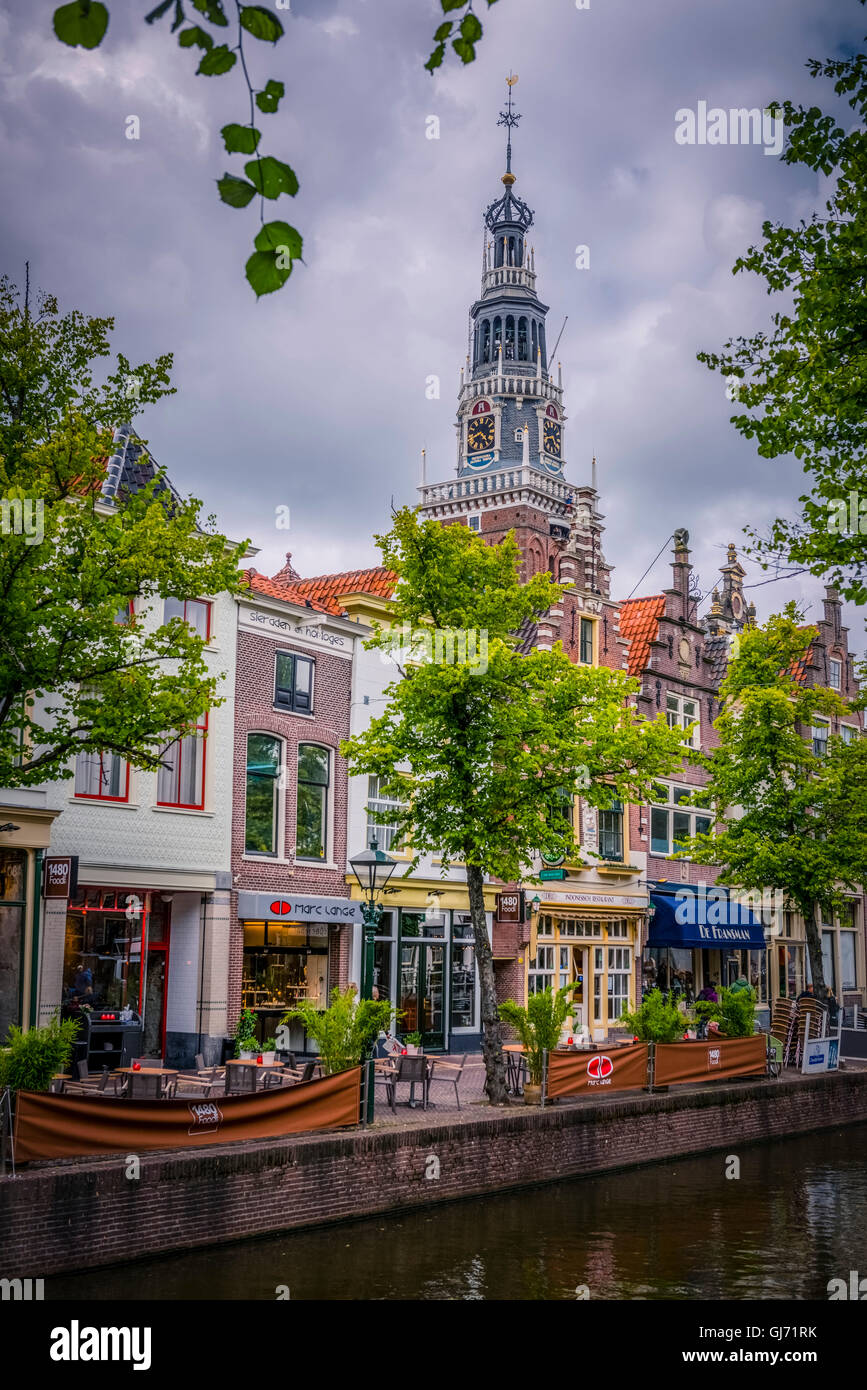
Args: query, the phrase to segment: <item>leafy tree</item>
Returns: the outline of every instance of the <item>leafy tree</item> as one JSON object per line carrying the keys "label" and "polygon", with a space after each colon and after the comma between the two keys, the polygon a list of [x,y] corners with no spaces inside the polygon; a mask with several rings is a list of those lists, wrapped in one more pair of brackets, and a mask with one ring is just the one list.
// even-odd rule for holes
{"label": "leafy tree", "polygon": [[[392,605],[395,623],[421,632],[436,628],[452,661],[419,660],[388,688],[389,705],[365,732],[341,745],[353,773],[381,777],[383,796],[405,807],[389,817],[415,851],[414,865],[427,853],[465,866],[478,965],[489,1099],[496,1104],[505,1099],[505,1080],[491,948],[486,928],[483,888],[486,876],[512,883],[530,875],[538,851],[552,858],[576,853],[571,825],[550,809],[564,793],[570,797],[578,790],[592,805],[607,806],[612,800],[648,799],[654,779],[679,765],[682,751],[677,732],[642,719],[628,702],[639,686],[622,672],[573,664],[560,647],[520,654],[518,632],[550,608],[560,592],[547,573],[519,581],[520,551],[513,537],[491,546],[467,528],[420,521],[412,510],[397,512],[391,532],[377,538],[385,565],[399,576]],[[393,648],[394,638],[382,628],[370,640],[371,647]],[[448,651],[442,634],[464,634],[466,649]],[[460,659],[473,652],[487,652],[485,661]]]}
{"label": "leafy tree", "polygon": [[76,310],[61,316],[55,297],[43,293],[32,306],[28,284],[23,295],[4,277],[0,286],[0,787],[27,786],[72,775],[70,761],[76,753],[111,751],[150,771],[161,766],[168,732],[196,724],[217,699],[217,678],[209,673],[202,656],[204,642],[178,617],[165,622],[154,611],[163,598],[193,599],[239,587],[238,560],[245,547],[233,551],[213,526],[200,530],[197,500],[180,498],[159,477],[140,492],[109,505],[100,498],[112,428],[169,391],[170,355],[133,368],[122,354],[102,385],[94,383],[92,371],[99,358],[108,356],[113,319],[88,318]]}
{"label": "leafy tree", "polygon": [[844,889],[859,890],[867,861],[867,740],[859,738],[849,744],[831,735],[826,753],[816,753],[810,736],[815,717],[835,718],[855,708],[830,689],[806,687],[795,678],[817,630],[802,627],[793,604],[781,615],[772,616],[764,626],[745,629],[720,691],[725,706],[715,722],[721,745],[702,759],[711,776],[703,792],[716,808],[719,831],[697,836],[685,842],[681,854],[700,863],[720,865],[719,882],[752,890],[777,888],[804,919],[813,982],[819,998],[826,994],[821,949],[820,914],[840,906]]}
{"label": "leafy tree", "polygon": [[[227,171],[217,182],[218,196],[228,207],[244,208],[258,195],[261,227],[254,240],[254,250],[246,263],[245,274],[257,298],[282,288],[290,276],[296,260],[303,260],[303,240],[298,230],[283,220],[265,221],[266,201],[297,194],[300,182],[290,165],[260,150],[261,132],[256,123],[262,115],[275,113],[286,92],[284,81],[269,77],[259,89],[251,79],[244,42],[251,38],[274,45],[285,35],[284,25],[272,8],[229,0],[187,0],[197,15],[196,23],[185,11],[183,0],[163,0],[142,17],[151,26],[172,11],[171,35],[178,31],[178,46],[201,52],[195,74],[212,77],[240,71],[248,99],[250,118],[221,127],[226,153],[248,156],[243,176]],[[431,73],[443,63],[448,43],[465,65],[472,62],[484,28],[472,8],[472,0],[437,0],[444,14],[463,10],[462,17],[444,20],[434,34],[435,47],[424,67]],[[72,0],[54,11],[53,26],[57,39],[68,46],[91,50],[100,46],[109,28],[109,8],[96,0]],[[498,0],[486,0],[489,7]]]}
{"label": "leafy tree", "polygon": [[772,459],[793,452],[810,478],[798,519],[777,519],[765,537],[752,532],[753,550],[766,569],[774,556],[819,576],[827,576],[846,598],[860,604],[867,602],[867,494],[863,495],[867,449],[867,135],[867,53],[861,51],[848,58],[807,63],[812,76],[833,79],[835,93],[846,98],[858,121],[849,131],[817,106],[806,108],[787,101],[781,106],[788,138],[783,161],[827,176],[831,188],[823,210],[791,227],[769,221],[763,224],[763,245],[751,247],[735,264],[733,273],[748,271],[765,278],[769,295],[786,295],[786,306],[773,313],[771,330],[729,340],[721,353],[702,352],[697,355],[709,368],[732,378],[729,390],[743,409],[731,419],[741,435],[757,440],[759,456]]}

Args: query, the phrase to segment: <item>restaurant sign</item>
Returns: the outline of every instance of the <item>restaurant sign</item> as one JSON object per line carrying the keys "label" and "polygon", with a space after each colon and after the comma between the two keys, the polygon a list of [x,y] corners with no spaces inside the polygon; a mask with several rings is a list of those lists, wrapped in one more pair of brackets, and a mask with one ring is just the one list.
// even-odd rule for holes
{"label": "restaurant sign", "polygon": [[545,902],[565,904],[570,904],[575,906],[632,908],[638,911],[643,911],[646,907],[646,898],[635,896],[595,893],[566,892],[548,891],[545,895]]}
{"label": "restaurant sign", "polygon": [[348,899],[325,897],[308,897],[289,894],[242,891],[238,894],[238,919],[249,921],[277,920],[285,923],[298,922],[307,924],[310,931],[318,923],[327,929],[329,924],[352,923],[362,923],[361,904]]}
{"label": "restaurant sign", "polygon": [[59,898],[66,899],[73,895],[77,887],[79,856],[49,856],[44,861],[43,894],[45,898]]}
{"label": "restaurant sign", "polygon": [[496,917],[501,922],[521,923],[523,919],[523,893],[519,891],[501,892],[496,895]]}

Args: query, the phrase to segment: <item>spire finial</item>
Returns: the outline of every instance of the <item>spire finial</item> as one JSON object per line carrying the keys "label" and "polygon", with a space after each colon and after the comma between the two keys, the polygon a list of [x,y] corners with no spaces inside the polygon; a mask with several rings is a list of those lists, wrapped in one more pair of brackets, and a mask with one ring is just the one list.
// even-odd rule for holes
{"label": "spire finial", "polygon": [[511,158],[512,154],[511,137],[512,129],[516,127],[522,116],[513,110],[512,89],[519,79],[517,74],[511,74],[506,80],[508,89],[508,100],[506,110],[501,112],[498,121],[498,125],[505,125],[507,129],[507,164],[504,182],[513,183],[514,179],[511,169]]}

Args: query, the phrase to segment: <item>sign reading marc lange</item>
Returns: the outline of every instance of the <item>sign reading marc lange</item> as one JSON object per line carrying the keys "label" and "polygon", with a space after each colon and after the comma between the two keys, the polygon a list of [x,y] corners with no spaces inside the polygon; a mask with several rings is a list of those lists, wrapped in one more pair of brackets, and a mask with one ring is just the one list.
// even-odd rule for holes
{"label": "sign reading marc lange", "polygon": [[273,920],[319,923],[362,923],[361,904],[348,899],[325,897],[310,897],[276,892],[268,893],[241,891],[238,895],[238,917],[242,920],[254,921]]}

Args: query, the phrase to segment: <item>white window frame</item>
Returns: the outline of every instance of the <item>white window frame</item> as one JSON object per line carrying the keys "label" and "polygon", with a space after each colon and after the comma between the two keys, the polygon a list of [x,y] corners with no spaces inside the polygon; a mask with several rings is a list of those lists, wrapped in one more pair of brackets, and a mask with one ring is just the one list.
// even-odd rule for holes
{"label": "white window frame", "polygon": [[[696,834],[696,819],[708,820],[712,832],[714,821],[712,809],[686,805],[675,799],[678,793],[691,794],[702,791],[701,787],[674,783],[661,782],[657,785],[666,789],[668,796],[667,802],[655,801],[650,803],[648,819],[648,851],[650,855],[667,857],[677,852],[674,847],[673,817],[676,812],[690,817],[690,834]],[[654,840],[652,828],[654,811],[667,813],[667,842],[668,848],[664,851],[654,848]]]}
{"label": "white window frame", "polygon": [[843,665],[842,660],[835,658],[829,658],[829,687],[833,690],[842,690],[842,683]]}
{"label": "white window frame", "polygon": [[[699,698],[686,696],[666,691],[666,717],[669,728],[676,728],[683,729],[686,736],[682,739],[683,745],[695,749],[701,745],[701,704]],[[695,711],[695,716],[688,716],[685,711],[686,705],[691,705]],[[691,724],[696,726],[691,733],[686,734]]]}
{"label": "white window frame", "polygon": [[481,517],[480,513],[475,513],[468,516],[468,529],[476,533],[481,533]]}

